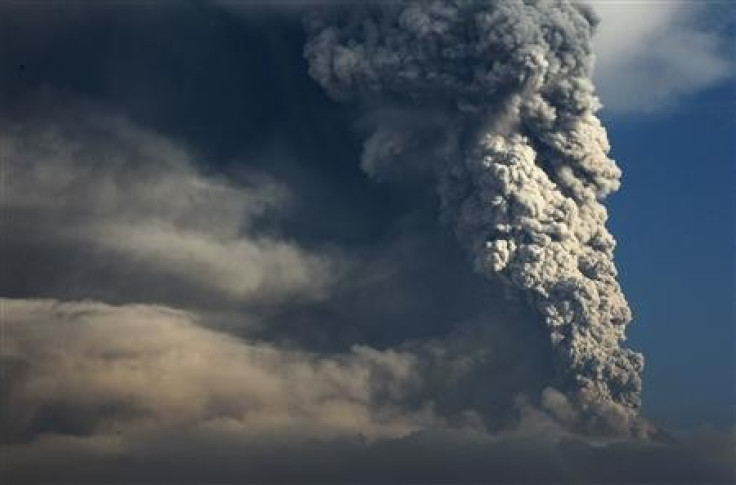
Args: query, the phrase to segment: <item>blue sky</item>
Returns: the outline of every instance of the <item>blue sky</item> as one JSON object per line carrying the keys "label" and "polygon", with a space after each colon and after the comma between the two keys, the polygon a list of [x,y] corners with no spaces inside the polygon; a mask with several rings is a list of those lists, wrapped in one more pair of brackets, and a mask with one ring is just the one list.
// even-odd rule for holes
{"label": "blue sky", "polygon": [[725,424],[733,421],[733,386],[725,384],[733,382],[734,296],[733,256],[734,242],[734,135],[736,131],[734,86],[728,82],[681,100],[676,106],[656,115],[606,116],[613,155],[624,171],[623,190],[610,201],[611,227],[619,242],[617,256],[622,283],[634,309],[635,322],[630,329],[630,344],[644,351],[647,358],[644,401],[646,412],[668,424],[690,426],[704,423]]}
{"label": "blue sky", "polygon": [[602,18],[595,44],[597,56],[596,85],[605,106],[601,113],[612,147],[612,155],[624,172],[621,192],[609,199],[610,227],[619,242],[616,256],[622,283],[636,318],[628,333],[630,345],[644,352],[647,362],[644,374],[644,410],[652,418],[670,426],[729,425],[734,422],[734,181],[734,134],[736,130],[736,86],[734,82],[734,26],[733,3],[725,1],[693,2],[619,2],[594,1],[595,8]]}

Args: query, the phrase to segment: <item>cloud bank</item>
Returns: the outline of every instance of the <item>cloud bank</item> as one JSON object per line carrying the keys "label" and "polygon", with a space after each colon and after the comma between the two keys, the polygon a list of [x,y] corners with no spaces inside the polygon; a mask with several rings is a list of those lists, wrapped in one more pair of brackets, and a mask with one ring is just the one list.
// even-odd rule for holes
{"label": "cloud bank", "polygon": [[53,300],[2,300],[5,335],[3,365],[12,371],[3,417],[4,441],[12,443],[47,434],[80,436],[105,435],[149,429],[187,427],[222,421],[232,422],[254,434],[265,428],[307,428],[318,436],[328,436],[342,430],[374,436],[397,436],[433,423],[431,409],[420,409],[410,413],[393,405],[410,393],[418,374],[417,361],[410,355],[392,350],[381,352],[362,346],[345,355],[324,358],[297,351],[279,350],[265,343],[249,343],[203,328],[192,314],[164,307],[145,305],[112,306],[94,302],[60,302]]}
{"label": "cloud bank", "polygon": [[159,481],[165,482],[238,481],[386,483],[391,482],[586,483],[602,481],[690,483],[728,483],[732,478],[733,437],[711,433],[690,434],[670,443],[623,440],[594,441],[569,433],[550,412],[519,402],[520,423],[512,429],[488,434],[471,414],[451,424],[426,407],[412,409],[406,404],[419,379],[419,361],[408,352],[357,347],[345,355],[329,358],[303,352],[281,350],[265,343],[248,342],[202,327],[193,314],[152,304],[113,306],[100,303],[4,299],[0,301],[4,322],[3,367],[10,377],[4,381],[3,420],[4,476],[13,482],[46,482],[62,478],[76,483]]}

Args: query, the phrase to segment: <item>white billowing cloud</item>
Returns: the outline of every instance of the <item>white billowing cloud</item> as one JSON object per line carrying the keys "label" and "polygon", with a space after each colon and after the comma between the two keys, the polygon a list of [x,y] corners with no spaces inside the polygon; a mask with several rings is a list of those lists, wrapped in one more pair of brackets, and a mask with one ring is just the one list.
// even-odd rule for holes
{"label": "white billowing cloud", "polygon": [[358,432],[368,436],[399,436],[436,423],[430,407],[413,408],[400,405],[418,383],[418,359],[405,352],[357,347],[344,354],[321,356],[299,351],[282,350],[265,343],[246,342],[201,326],[193,314],[161,306],[145,305],[113,306],[96,302],[62,302],[55,300],[0,299],[3,314],[4,336],[1,359],[9,374],[8,391],[3,401],[5,441],[27,440],[54,434],[96,436],[203,425],[207,423],[227,423],[252,436],[268,430],[298,429],[316,436]]}
{"label": "white billowing cloud", "polygon": [[[10,161],[4,203],[6,229],[19,243],[46,244],[63,254],[62,247],[83,248],[89,257],[75,261],[80,269],[96,257],[106,265],[124,268],[125,278],[134,279],[143,272],[156,275],[158,284],[167,279],[227,299],[236,301],[300,296],[319,297],[334,279],[338,263],[334,257],[307,250],[290,241],[259,234],[252,225],[262,215],[272,216],[287,209],[289,194],[285,187],[266,177],[253,175],[241,183],[220,176],[203,174],[195,165],[192,154],[167,139],[139,128],[121,118],[87,112],[70,114],[65,120],[11,125],[0,136],[5,158]],[[139,278],[141,286],[146,284],[145,278]]]}
{"label": "white billowing cloud", "polygon": [[731,40],[719,30],[717,22],[723,22],[723,16],[733,15],[733,9],[728,6],[694,2],[613,2],[593,0],[592,4],[601,19],[597,34],[594,38],[594,47],[597,57],[595,77],[596,84],[606,110],[619,113],[651,112],[672,106],[683,96],[708,88],[733,76],[734,68]]}

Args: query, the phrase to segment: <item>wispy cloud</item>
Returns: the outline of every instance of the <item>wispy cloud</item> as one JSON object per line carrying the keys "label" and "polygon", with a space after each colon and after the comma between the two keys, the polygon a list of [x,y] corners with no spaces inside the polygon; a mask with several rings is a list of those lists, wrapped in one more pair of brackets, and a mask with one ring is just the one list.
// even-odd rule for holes
{"label": "wispy cloud", "polygon": [[[204,298],[237,301],[270,300],[288,298],[318,298],[338,275],[338,262],[333,256],[305,249],[293,242],[258,233],[252,227],[264,214],[272,218],[288,210],[289,189],[267,177],[245,173],[242,183],[222,175],[206,175],[199,169],[194,156],[185,149],[160,136],[139,128],[122,118],[91,111],[67,112],[53,119],[13,123],[1,134],[6,158],[12,162],[4,203],[5,217],[3,224],[15,247],[43,246],[67,273],[63,275],[96,294],[107,286],[118,301],[126,301],[126,294],[120,292],[120,283],[136,289],[136,295],[164,287],[185,289],[176,303],[185,304]],[[94,268],[103,268],[109,277],[107,281],[84,277]],[[82,252],[84,257],[71,257]]]}
{"label": "wispy cloud", "polygon": [[602,21],[594,41],[597,62],[595,76],[596,84],[606,110],[619,114],[653,112],[671,107],[686,96],[704,90],[734,77],[734,55],[732,34],[734,13],[733,5],[727,3],[666,1],[660,2],[611,2],[593,0],[593,4]]}

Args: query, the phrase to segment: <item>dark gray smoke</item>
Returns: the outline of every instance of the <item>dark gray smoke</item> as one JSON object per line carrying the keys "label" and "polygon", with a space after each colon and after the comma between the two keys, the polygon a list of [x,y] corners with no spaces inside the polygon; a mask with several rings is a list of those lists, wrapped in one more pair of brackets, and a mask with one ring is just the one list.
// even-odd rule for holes
{"label": "dark gray smoke", "polygon": [[606,133],[595,113],[600,106],[591,81],[593,58],[590,42],[598,20],[588,8],[568,1],[522,1],[490,2],[455,0],[451,1],[381,2],[346,6],[305,19],[308,41],[305,50],[311,76],[335,99],[359,104],[367,129],[362,164],[368,173],[381,177],[397,169],[396,164],[434,171],[444,219],[450,223],[478,272],[522,291],[544,317],[556,365],[555,387],[563,391],[564,396],[551,389],[542,396],[543,405],[572,426],[593,431],[646,432],[638,417],[643,356],[620,345],[632,314],[618,283],[613,257],[615,241],[605,227],[607,213],[602,200],[619,187],[620,170],[610,158]]}

